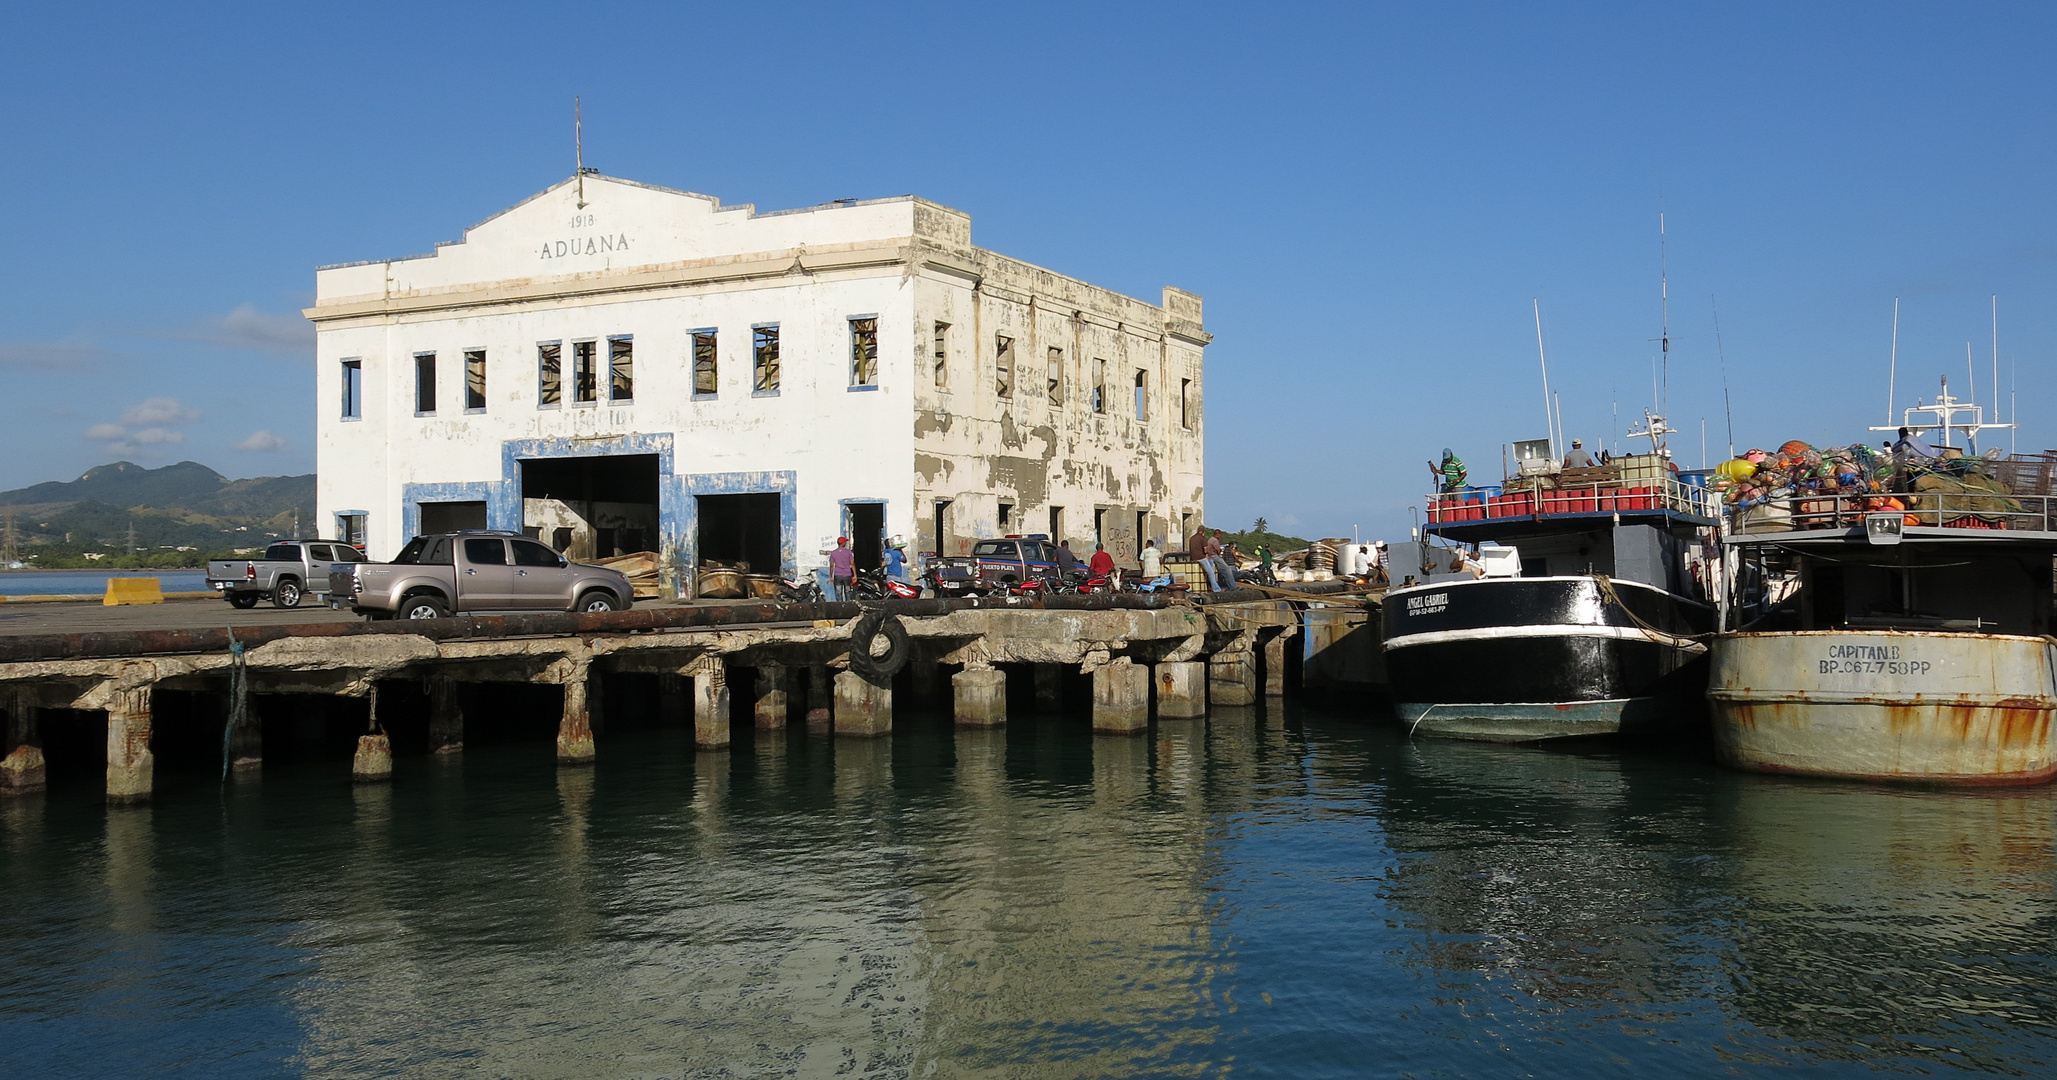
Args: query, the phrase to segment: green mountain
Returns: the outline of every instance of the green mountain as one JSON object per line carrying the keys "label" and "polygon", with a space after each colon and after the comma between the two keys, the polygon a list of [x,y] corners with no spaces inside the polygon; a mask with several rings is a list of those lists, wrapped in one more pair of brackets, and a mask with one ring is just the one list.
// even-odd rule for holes
{"label": "green mountain", "polygon": [[86,552],[125,557],[132,550],[153,566],[195,561],[207,555],[261,545],[269,540],[292,535],[297,522],[313,523],[314,475],[230,479],[199,463],[186,461],[153,470],[122,461],[93,468],[74,481],[44,483],[0,493],[0,514],[11,514],[20,555],[39,566],[82,563]]}

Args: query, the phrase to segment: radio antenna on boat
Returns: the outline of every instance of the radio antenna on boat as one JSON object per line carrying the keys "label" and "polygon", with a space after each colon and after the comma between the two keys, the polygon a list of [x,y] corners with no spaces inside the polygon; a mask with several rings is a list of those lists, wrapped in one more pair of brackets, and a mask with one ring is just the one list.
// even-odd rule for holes
{"label": "radio antenna on boat", "polygon": [[1661,413],[1667,411],[1669,343],[1668,328],[1668,253],[1664,211],[1660,210],[1660,284],[1661,318],[1660,338],[1661,354],[1661,383],[1656,408]]}
{"label": "radio antenna on boat", "polygon": [[1714,296],[1710,293],[1710,304],[1713,310],[1714,326],[1717,342],[1717,351],[1724,393],[1724,406],[1728,437],[1728,456],[1734,458],[1733,418],[1729,386],[1726,374],[1725,356],[1719,324],[1718,307]]}
{"label": "radio antenna on boat", "polygon": [[2000,419],[1998,404],[1998,377],[1997,316],[1997,294],[1993,294],[1992,299],[1992,380],[1991,384],[1994,394],[1996,420]]}
{"label": "radio antenna on boat", "polygon": [[1553,399],[1548,380],[1546,355],[1540,317],[1539,298],[1532,298],[1539,357],[1542,374],[1546,413],[1546,436],[1551,444],[1551,457],[1555,459],[1559,458],[1555,420],[1555,411],[1552,406]]}
{"label": "radio antenna on boat", "polygon": [[1897,360],[1897,344],[1900,298],[1896,297],[1894,301],[1894,311],[1892,325],[1892,342],[1889,357],[1889,391],[1888,410],[1886,418],[1888,425],[1892,424],[1894,410],[1896,406],[1895,388]]}

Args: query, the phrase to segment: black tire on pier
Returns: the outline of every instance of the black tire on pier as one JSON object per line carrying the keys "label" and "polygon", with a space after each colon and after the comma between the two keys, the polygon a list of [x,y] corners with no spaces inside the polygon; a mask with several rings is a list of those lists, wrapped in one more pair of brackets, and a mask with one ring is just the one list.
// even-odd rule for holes
{"label": "black tire on pier", "polygon": [[279,581],[275,587],[272,600],[275,607],[282,609],[297,608],[302,598],[302,590],[298,580],[286,578]]}
{"label": "black tire on pier", "polygon": [[261,598],[260,594],[253,592],[230,592],[227,597],[229,603],[235,608],[241,610],[247,610],[255,607]]}
{"label": "black tire on pier", "polygon": [[[878,686],[886,684],[910,661],[912,649],[908,632],[898,616],[886,611],[866,611],[852,628],[849,650],[850,669]],[[886,640],[886,652],[876,652],[876,638],[882,635]]]}

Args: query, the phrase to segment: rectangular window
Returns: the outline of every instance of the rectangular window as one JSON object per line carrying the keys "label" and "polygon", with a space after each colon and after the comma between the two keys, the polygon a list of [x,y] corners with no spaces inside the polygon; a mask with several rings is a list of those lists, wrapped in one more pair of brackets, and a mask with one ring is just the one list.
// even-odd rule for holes
{"label": "rectangular window", "polygon": [[1057,347],[1051,347],[1047,350],[1046,365],[1046,390],[1048,403],[1053,406],[1063,405],[1063,351]]}
{"label": "rectangular window", "polygon": [[781,374],[779,327],[776,323],[753,327],[753,392],[759,394],[777,394],[780,388]]}
{"label": "rectangular window", "polygon": [[1049,511],[1049,519],[1048,530],[1052,540],[1060,542],[1065,539],[1062,528],[1063,518],[1063,506],[1050,506]]}
{"label": "rectangular window", "polygon": [[1096,358],[1093,362],[1092,373],[1092,382],[1090,390],[1090,404],[1093,413],[1106,413],[1105,378],[1105,360]]}
{"label": "rectangular window", "polygon": [[436,408],[436,353],[415,353],[415,415],[433,415]]}
{"label": "rectangular window", "polygon": [[633,336],[623,335],[609,338],[609,397],[611,402],[628,403],[634,400],[633,383]]}
{"label": "rectangular window", "polygon": [[551,408],[560,406],[562,401],[561,342],[546,342],[538,345],[538,407]]}
{"label": "rectangular window", "polygon": [[999,502],[997,509],[998,531],[1004,534],[1008,531],[1015,507],[1013,503]]}
{"label": "rectangular window", "polygon": [[589,340],[573,343],[573,404],[595,403],[598,399],[598,374],[597,369],[598,341]]}
{"label": "rectangular window", "polygon": [[851,386],[876,386],[878,377],[878,321],[875,316],[849,318],[851,341]]}
{"label": "rectangular window", "polygon": [[997,396],[1003,399],[1011,399],[1013,392],[1014,363],[1013,348],[1013,339],[1003,335],[996,335],[996,358],[995,375]]}
{"label": "rectangular window", "polygon": [[464,353],[465,375],[465,408],[467,412],[483,412],[486,407],[486,351],[481,350],[468,350]]}
{"label": "rectangular window", "polygon": [[1143,421],[1148,420],[1147,397],[1147,372],[1143,370],[1138,370],[1135,375],[1133,388],[1134,392],[1134,416],[1136,420]]}
{"label": "rectangular window", "polygon": [[362,361],[358,359],[348,359],[341,362],[341,418],[351,420],[361,419],[362,393]]}
{"label": "rectangular window", "polygon": [[[335,517],[339,539],[355,548],[360,549],[365,545],[366,527],[366,515],[361,513],[338,513]],[[359,561],[354,552],[350,555],[343,556],[343,561]]]}
{"label": "rectangular window", "polygon": [[947,353],[949,324],[944,322],[934,322],[933,327],[933,365],[934,385],[938,387],[948,387]]}
{"label": "rectangular window", "polygon": [[1180,379],[1180,398],[1179,402],[1181,427],[1188,429],[1192,427],[1190,407],[1191,379]]}
{"label": "rectangular window", "polygon": [[1135,527],[1133,542],[1136,555],[1138,560],[1146,541],[1147,512],[1138,510],[1135,514]]}
{"label": "rectangular window", "polygon": [[694,396],[712,397],[718,393],[718,371],[717,332],[711,329],[692,332],[694,384]]}

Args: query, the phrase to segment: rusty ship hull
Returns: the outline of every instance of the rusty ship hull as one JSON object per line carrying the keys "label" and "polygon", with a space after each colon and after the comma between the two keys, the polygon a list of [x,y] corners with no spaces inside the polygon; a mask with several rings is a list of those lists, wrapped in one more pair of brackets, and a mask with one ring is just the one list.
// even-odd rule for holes
{"label": "rusty ship hull", "polygon": [[1712,650],[1709,695],[1717,757],[1725,764],[1745,770],[1859,779],[1946,784],[2019,785],[2045,783],[2057,776],[2057,749],[2052,740],[2053,714],[2057,714],[2057,644],[2040,636],[1917,630],[1798,630],[1736,633],[1717,639]]}

